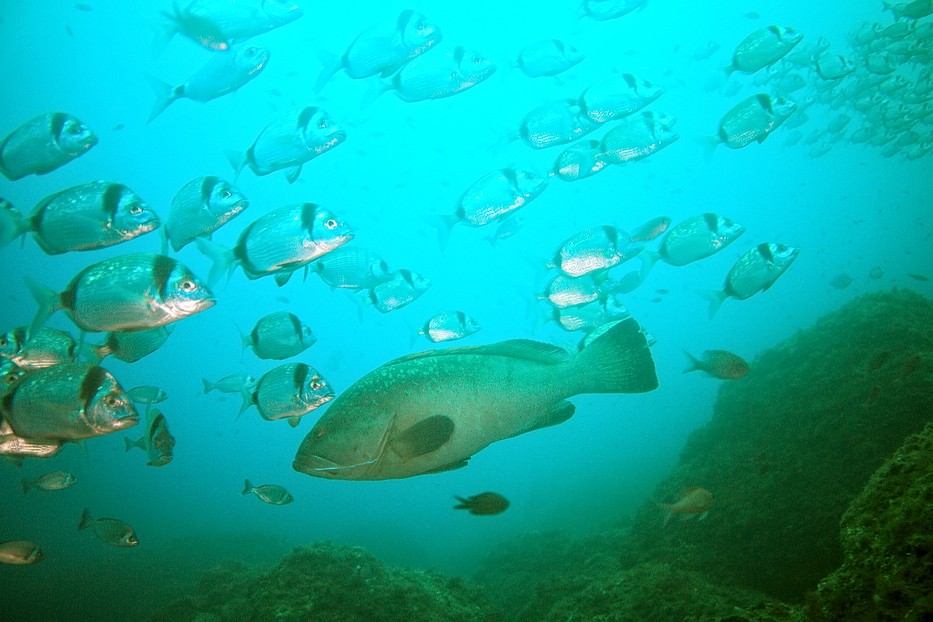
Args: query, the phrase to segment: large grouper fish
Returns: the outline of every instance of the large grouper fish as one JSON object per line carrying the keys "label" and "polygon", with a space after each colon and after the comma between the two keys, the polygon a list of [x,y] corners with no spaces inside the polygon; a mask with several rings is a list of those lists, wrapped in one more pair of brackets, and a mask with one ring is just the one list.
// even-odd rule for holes
{"label": "large grouper fish", "polygon": [[296,470],[317,477],[354,480],[372,480],[400,478],[445,471],[464,466],[469,458],[493,442],[564,422],[573,415],[575,408],[566,398],[583,393],[635,393],[651,391],[659,385],[646,334],[635,320],[630,317],[594,331],[578,353],[570,353],[557,346],[529,340],[511,340],[488,345],[437,350],[397,358],[365,375],[337,397],[303,441],[292,464]]}

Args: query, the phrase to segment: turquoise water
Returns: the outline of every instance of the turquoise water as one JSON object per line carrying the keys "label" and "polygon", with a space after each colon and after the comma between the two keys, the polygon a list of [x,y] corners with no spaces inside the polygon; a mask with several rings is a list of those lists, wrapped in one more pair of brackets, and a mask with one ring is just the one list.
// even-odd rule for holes
{"label": "turquoise water", "polygon": [[[764,143],[708,153],[703,137],[716,133],[720,117],[743,98],[758,92],[778,93],[781,77],[796,71],[808,82],[787,96],[803,105],[827,89],[810,69],[779,63],[769,83],[759,74],[723,76],[733,47],[751,31],[771,23],[792,26],[805,37],[797,52],[825,38],[834,52],[857,57],[850,35],[862,21],[893,22],[875,0],[814,7],[813,3],[680,3],[650,0],[643,10],[606,22],[581,17],[576,2],[419,2],[416,8],[440,26],[444,40],[428,54],[444,53],[459,44],[480,51],[499,66],[490,79],[453,97],[410,104],[387,92],[365,106],[375,83],[338,74],[317,94],[312,87],[322,67],[319,50],[338,53],[367,26],[389,27],[405,4],[375,3],[368,7],[309,6],[298,21],[253,39],[272,51],[266,69],[237,92],[206,103],[179,100],[148,124],[153,95],[146,74],[180,84],[211,54],[180,36],[154,57],[151,41],[161,21],[159,6],[140,10],[123,3],[64,4],[54,11],[22,3],[0,10],[0,61],[4,86],[0,134],[39,114],[61,110],[78,116],[101,138],[91,151],[48,175],[0,182],[0,195],[24,212],[52,192],[97,179],[125,183],[165,218],[176,190],[201,174],[235,179],[224,151],[246,148],[269,121],[295,107],[318,104],[347,129],[346,142],[306,164],[294,185],[281,172],[259,177],[245,169],[234,182],[252,202],[247,212],[215,233],[214,240],[231,246],[247,223],[282,204],[310,201],[331,209],[352,225],[355,245],[378,252],[393,268],[410,268],[430,278],[433,286],[413,304],[387,314],[359,306],[347,292],[332,290],[314,275],[277,287],[272,279],[248,280],[240,270],[216,286],[217,306],[178,323],[164,348],[134,364],[107,358],[103,364],[126,387],[154,383],[170,395],[161,407],[177,440],[174,461],[162,468],[148,467],[140,452],[125,453],[123,436],[139,437],[143,426],[68,447],[52,459],[0,465],[0,540],[27,539],[41,546],[47,558],[33,567],[0,567],[4,592],[0,612],[4,619],[117,619],[131,619],[162,604],[172,590],[225,556],[270,563],[293,547],[324,539],[365,547],[387,562],[467,576],[497,543],[530,531],[558,528],[580,532],[628,517],[672,466],[687,435],[709,419],[719,380],[683,373],[686,350],[727,349],[749,359],[861,293],[903,285],[931,295],[930,213],[930,118],[912,127],[918,135],[897,149],[850,141],[858,127],[881,127],[877,110],[812,103],[802,126],[778,128]],[[546,306],[534,301],[548,279],[545,264],[563,240],[582,229],[606,223],[630,230],[657,215],[679,220],[711,210],[744,223],[746,233],[721,253],[682,268],[659,263],[640,287],[621,297],[627,309],[652,335],[660,388],[649,394],[577,396],[575,417],[561,425],[493,444],[459,470],[409,479],[373,482],[327,481],[292,471],[293,454],[319,413],[311,413],[297,428],[261,419],[253,408],[237,419],[239,396],[203,395],[201,381],[237,372],[259,376],[278,364],[241,349],[239,333],[270,311],[291,310],[313,328],[318,342],[296,358],[317,368],[338,392],[391,358],[433,347],[416,329],[437,312],[459,308],[475,318],[483,329],[455,345],[475,345],[526,337],[573,348],[581,337],[541,318]],[[680,140],[646,159],[568,184],[554,177],[543,194],[521,210],[526,224],[514,237],[489,245],[494,227],[455,226],[443,247],[430,217],[453,212],[460,195],[474,180],[499,167],[548,171],[563,146],[536,151],[513,136],[526,112],[546,101],[576,96],[589,84],[628,71],[667,89],[649,109],[675,116]],[[124,252],[160,252],[161,236],[153,233],[108,249],[48,256],[30,239],[0,248],[1,331],[29,323],[37,309],[22,277],[26,276],[61,291],[79,269]],[[717,289],[740,254],[763,241],[800,247],[800,257],[772,288],[745,301],[728,300],[713,320],[698,290]],[[584,62],[554,78],[529,78],[510,63],[526,44],[553,36],[571,42],[585,54]],[[83,508],[133,524],[141,542],[137,549],[114,549],[75,528]],[[484,518],[452,510],[453,497],[495,490],[512,502],[505,514]],[[20,482],[59,468],[74,473],[80,482],[66,491],[21,493]],[[296,500],[280,508],[240,495],[243,480],[284,485]],[[173,256],[206,277],[211,263],[191,244]],[[830,144],[822,134],[841,110],[854,118],[842,138]],[[922,61],[897,70],[923,86]],[[707,60],[694,58],[711,40],[720,46]],[[47,325],[76,332],[60,312]],[[842,272],[854,278],[843,290],[830,284]],[[641,263],[636,259],[612,274],[621,276]],[[858,88],[852,76],[837,87]],[[903,91],[886,96],[900,106]]]}

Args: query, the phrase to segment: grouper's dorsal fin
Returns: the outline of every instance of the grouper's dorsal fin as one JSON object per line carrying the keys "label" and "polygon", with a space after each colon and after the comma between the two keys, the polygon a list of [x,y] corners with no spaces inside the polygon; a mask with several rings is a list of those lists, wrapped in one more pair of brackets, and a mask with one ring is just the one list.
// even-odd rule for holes
{"label": "grouper's dorsal fin", "polygon": [[496,356],[525,360],[547,364],[560,364],[566,362],[569,357],[568,352],[562,348],[554,345],[532,340],[520,339],[515,339],[482,346],[467,346],[427,351],[403,356],[388,362],[385,366],[393,365],[422,358],[461,355]]}
{"label": "grouper's dorsal fin", "polygon": [[442,415],[434,415],[416,423],[402,432],[394,438],[389,439],[387,444],[388,448],[404,460],[410,459],[436,451],[450,439],[454,430],[454,423],[449,417]]}

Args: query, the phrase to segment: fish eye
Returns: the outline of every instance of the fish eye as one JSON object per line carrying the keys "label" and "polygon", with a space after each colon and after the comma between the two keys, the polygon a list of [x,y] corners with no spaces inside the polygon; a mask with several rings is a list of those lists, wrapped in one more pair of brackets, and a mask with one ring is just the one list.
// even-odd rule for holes
{"label": "fish eye", "polygon": [[228,190],[224,190],[222,193],[222,198],[224,199],[228,199],[233,196],[232,192]]}
{"label": "fish eye", "polygon": [[324,379],[319,377],[314,377],[309,383],[310,388],[315,391],[320,390],[326,386]]}
{"label": "fish eye", "polygon": [[338,223],[335,219],[331,218],[324,222],[324,226],[328,229],[332,230],[337,228],[338,227]]}
{"label": "fish eye", "polygon": [[116,395],[112,394],[108,394],[103,401],[107,407],[114,408],[120,405],[121,401]]}
{"label": "fish eye", "polygon": [[186,279],[179,284],[179,287],[182,291],[190,293],[196,290],[197,286],[195,282],[189,279]]}
{"label": "fish eye", "polygon": [[129,210],[130,214],[134,215],[138,215],[142,213],[143,209],[141,205],[137,204],[133,204],[130,208]]}

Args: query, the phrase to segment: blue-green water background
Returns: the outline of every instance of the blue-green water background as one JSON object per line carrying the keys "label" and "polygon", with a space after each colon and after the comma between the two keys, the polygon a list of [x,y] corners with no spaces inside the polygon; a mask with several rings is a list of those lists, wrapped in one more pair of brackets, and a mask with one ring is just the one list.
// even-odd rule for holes
{"label": "blue-green water background", "polygon": [[[825,156],[810,158],[807,145],[785,146],[786,127],[763,143],[706,157],[701,137],[715,133],[721,114],[758,88],[751,76],[733,75],[742,88],[728,95],[721,77],[733,46],[752,30],[770,23],[794,26],[810,42],[824,36],[841,54],[850,50],[847,34],[862,20],[892,21],[877,2],[682,2],[650,0],[644,10],[604,23],[580,17],[576,2],[423,2],[416,7],[441,26],[444,40],[432,54],[463,44],[492,58],[500,67],[490,80],[453,98],[410,104],[389,93],[360,108],[372,84],[339,74],[316,96],[311,88],[321,67],[316,48],[340,52],[364,27],[392,23],[406,3],[314,3],[297,22],[254,39],[273,53],[263,74],[234,94],[203,104],[181,99],[147,125],[153,95],[145,74],[179,84],[210,54],[179,36],[154,60],[151,45],[163,5],[97,1],[84,11],[69,3],[4,3],[0,17],[0,134],[39,114],[60,109],[76,115],[100,135],[99,146],[50,175],[0,182],[0,194],[25,212],[51,192],[99,178],[129,185],[165,218],[176,189],[201,174],[234,178],[224,150],[246,148],[269,120],[295,106],[320,105],[347,128],[347,142],[306,165],[298,182],[290,186],[281,173],[259,178],[245,170],[235,183],[252,200],[249,210],[213,236],[231,245],[243,226],[271,208],[306,200],[328,207],[352,224],[356,245],[379,252],[391,266],[415,270],[431,278],[433,287],[412,305],[384,316],[369,308],[360,321],[357,303],[313,277],[278,288],[271,279],[248,281],[240,271],[217,288],[217,306],[179,323],[163,349],[133,365],[108,358],[104,364],[125,387],[156,383],[170,395],[161,406],[177,439],[174,461],[163,468],[147,467],[141,452],[124,453],[123,433],[94,439],[48,460],[0,466],[0,540],[27,539],[40,544],[48,559],[33,567],[0,567],[0,613],[38,619],[84,619],[110,605],[116,619],[160,605],[165,585],[182,583],[224,556],[272,562],[292,547],[323,539],[365,547],[387,562],[469,576],[496,543],[529,531],[559,528],[580,533],[629,516],[675,462],[686,436],[710,418],[719,381],[683,372],[684,350],[729,349],[748,359],[861,293],[901,285],[931,294],[931,286],[906,275],[931,273],[929,212],[932,184],[929,158],[883,157],[877,148],[840,141]],[[244,371],[258,376],[275,365],[241,349],[239,332],[270,311],[290,309],[312,327],[319,341],[296,359],[314,365],[339,392],[366,372],[394,357],[431,346],[424,338],[412,345],[413,329],[441,310],[462,309],[483,326],[465,345],[526,337],[573,347],[578,337],[540,319],[533,300],[545,282],[543,265],[561,241],[581,229],[605,223],[629,229],[659,214],[678,220],[706,210],[728,215],[747,226],[745,236],[716,256],[682,268],[659,264],[642,287],[624,297],[627,308],[658,341],[653,349],[661,387],[648,395],[578,396],[576,416],[562,425],[494,444],[457,471],[396,481],[350,482],[314,479],[290,469],[294,452],[318,413],[296,428],[263,420],[252,409],[237,420],[238,396],[203,395],[201,380]],[[681,140],[646,160],[570,184],[556,179],[523,213],[527,224],[514,238],[489,245],[491,229],[455,228],[444,249],[427,217],[452,212],[463,189],[488,171],[507,166],[548,169],[561,148],[538,151],[507,139],[527,111],[547,100],[578,95],[587,85],[615,72],[631,72],[668,88],[651,109],[677,116]],[[0,331],[29,323],[36,309],[22,277],[27,276],[61,290],[79,269],[123,252],[159,252],[161,237],[153,234],[107,250],[47,257],[31,239],[0,248]],[[769,240],[800,247],[800,258],[772,289],[745,301],[728,300],[713,321],[696,289],[718,289],[731,264],[751,246]],[[558,78],[530,79],[509,64],[523,45],[552,36],[574,43],[587,60]],[[132,523],[141,541],[138,549],[113,549],[75,528],[83,508]],[[507,513],[489,519],[451,510],[452,496],[497,490],[513,502]],[[66,492],[21,494],[20,481],[56,469],[72,471],[80,482]],[[243,479],[288,487],[295,503],[278,508],[241,495]],[[175,255],[198,274],[207,275],[210,263],[191,245]],[[835,112],[814,105],[803,132],[821,129]],[[708,61],[692,57],[711,40],[722,46]],[[842,271],[855,279],[842,291],[829,284]],[[73,329],[60,313],[48,325]],[[882,279],[867,276],[874,266],[884,267]]]}

